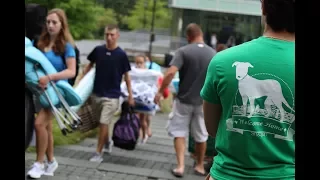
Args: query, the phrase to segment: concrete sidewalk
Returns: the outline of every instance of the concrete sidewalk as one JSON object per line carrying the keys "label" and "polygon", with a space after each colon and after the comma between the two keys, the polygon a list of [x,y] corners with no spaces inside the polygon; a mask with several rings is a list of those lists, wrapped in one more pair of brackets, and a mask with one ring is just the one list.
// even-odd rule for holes
{"label": "concrete sidewalk", "polygon": [[[43,176],[40,180],[150,180],[171,180],[178,179],[171,175],[170,170],[176,166],[176,160],[172,138],[168,137],[165,128],[167,121],[167,114],[158,114],[152,118],[151,126],[153,131],[153,135],[145,145],[138,145],[134,151],[127,151],[114,147],[113,151],[110,155],[105,153],[103,163],[93,163],[88,161],[89,159],[95,151],[97,140],[92,138],[85,139],[84,141],[76,145],[61,146],[55,148],[55,154],[56,158],[59,163],[59,167],[53,177]],[[193,161],[186,152],[186,161],[185,176],[181,179],[190,180],[204,180],[204,177],[200,177],[193,174]],[[26,167],[26,172],[32,164],[35,158],[35,154],[30,153],[26,153],[25,157]]]}

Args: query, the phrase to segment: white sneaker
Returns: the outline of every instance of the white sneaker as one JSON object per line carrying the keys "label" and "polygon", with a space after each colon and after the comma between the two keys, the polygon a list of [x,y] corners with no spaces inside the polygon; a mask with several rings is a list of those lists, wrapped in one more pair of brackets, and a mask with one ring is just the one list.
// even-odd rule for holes
{"label": "white sneaker", "polygon": [[143,138],[141,143],[143,144],[147,144],[146,143],[148,139],[149,138],[147,134],[146,134],[144,138]]}
{"label": "white sneaker", "polygon": [[97,162],[101,163],[103,161],[102,154],[101,152],[101,154],[96,152],[92,158],[91,157],[89,161],[93,162]]}
{"label": "white sneaker", "polygon": [[50,176],[54,176],[54,173],[58,167],[58,164],[55,158],[54,158],[52,162],[50,162],[46,163],[46,169],[44,175]]}
{"label": "white sneaker", "polygon": [[106,143],[105,148],[108,153],[111,153],[112,152],[112,148],[114,144],[115,143],[111,140],[110,139],[108,143]]}
{"label": "white sneaker", "polygon": [[45,173],[45,165],[38,162],[35,162],[32,166],[32,168],[28,171],[27,175],[34,179],[38,179],[42,177],[41,176]]}

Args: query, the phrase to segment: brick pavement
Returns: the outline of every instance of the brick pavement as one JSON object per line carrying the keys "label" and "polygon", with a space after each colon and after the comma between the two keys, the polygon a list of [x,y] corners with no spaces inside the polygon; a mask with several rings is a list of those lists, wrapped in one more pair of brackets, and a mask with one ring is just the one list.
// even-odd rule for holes
{"label": "brick pavement", "polygon": [[[85,139],[84,141],[76,145],[61,146],[55,148],[55,154],[56,158],[59,163],[59,167],[53,177],[45,176],[41,177],[41,180],[172,180],[177,179],[171,175],[170,170],[175,167],[176,161],[172,138],[168,137],[165,128],[167,120],[167,115],[163,114],[159,114],[153,117],[151,126],[153,131],[153,137],[144,145],[138,145],[134,151],[127,151],[120,149],[114,147],[111,154],[104,153],[104,161],[101,163],[97,163],[89,162],[88,160],[92,155],[95,150],[97,140],[92,138]],[[190,180],[202,180],[205,178],[193,175],[193,161],[186,152],[186,160],[185,176],[181,179]],[[26,173],[33,162],[35,158],[35,154],[30,153],[26,153],[25,159],[26,165]]]}

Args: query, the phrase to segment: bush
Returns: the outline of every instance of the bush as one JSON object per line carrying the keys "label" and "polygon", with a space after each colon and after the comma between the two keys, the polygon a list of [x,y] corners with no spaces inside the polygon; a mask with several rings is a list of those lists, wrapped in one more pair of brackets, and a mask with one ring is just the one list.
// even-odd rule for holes
{"label": "bush", "polygon": [[[88,137],[95,137],[97,133],[97,129],[92,130],[85,133],[79,132],[81,131],[76,131],[65,136],[62,134],[60,129],[58,125],[56,120],[54,118],[53,123],[53,130],[54,142],[54,146],[67,145],[77,144],[83,140]],[[26,152],[35,152],[35,147],[29,147]]]}

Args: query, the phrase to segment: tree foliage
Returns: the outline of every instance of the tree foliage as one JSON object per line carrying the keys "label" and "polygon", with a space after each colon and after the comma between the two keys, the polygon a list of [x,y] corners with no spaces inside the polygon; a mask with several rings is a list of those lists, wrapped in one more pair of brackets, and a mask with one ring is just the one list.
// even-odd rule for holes
{"label": "tree foliage", "polygon": [[[118,24],[121,29],[137,29],[144,28],[144,16],[146,21],[145,28],[150,29],[151,25],[153,5],[154,0],[25,0],[25,3],[34,3],[44,5],[49,9],[56,8],[61,8],[66,12],[71,32],[75,39],[85,39],[97,37],[101,37],[104,28],[108,23]],[[157,4],[155,14],[155,28],[167,28],[170,26],[171,18],[171,12],[167,6],[168,0],[157,0]]]}
{"label": "tree foliage", "polygon": [[105,26],[105,24],[112,23],[117,23],[115,19],[113,11],[110,9],[106,9],[102,6],[96,3],[92,0],[53,0],[49,1],[41,0],[26,0],[26,3],[35,3],[40,4],[45,6],[49,9],[56,8],[60,8],[65,11],[68,18],[69,27],[72,34],[75,39],[89,39],[94,38],[94,36],[101,28]]}
{"label": "tree foliage", "polygon": [[[126,19],[126,23],[127,23],[130,29],[137,29],[144,28],[144,20],[145,22],[145,28],[146,28],[150,29],[152,20],[153,6],[154,0],[137,0],[133,10],[131,11],[130,16]],[[171,12],[167,6],[168,6],[167,1],[159,0],[157,0],[156,4],[155,19],[155,28],[167,28],[170,26],[171,20]]]}
{"label": "tree foliage", "polygon": [[127,26],[125,20],[130,14],[130,12],[136,3],[136,0],[98,0],[98,2],[102,4],[105,8],[109,8],[113,10],[115,14],[115,17],[117,21],[120,28],[126,28]]}

